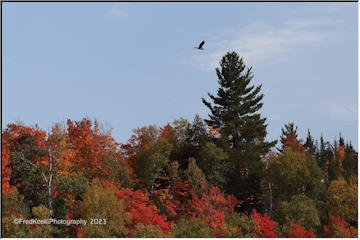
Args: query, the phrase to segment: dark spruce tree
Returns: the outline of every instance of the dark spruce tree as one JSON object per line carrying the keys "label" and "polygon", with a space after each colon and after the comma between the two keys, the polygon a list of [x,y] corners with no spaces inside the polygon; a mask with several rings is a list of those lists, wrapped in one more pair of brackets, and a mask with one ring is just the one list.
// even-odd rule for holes
{"label": "dark spruce tree", "polygon": [[304,146],[307,152],[313,156],[315,156],[316,150],[316,144],[314,144],[314,139],[311,135],[310,131],[308,128],[308,132],[306,140]]}
{"label": "dark spruce tree", "polygon": [[271,147],[275,146],[276,141],[268,142],[264,140],[267,134],[265,122],[267,118],[262,118],[259,111],[263,104],[262,102],[263,94],[260,95],[261,85],[256,87],[250,84],[253,77],[251,69],[246,67],[243,61],[236,52],[228,52],[222,59],[220,63],[220,68],[216,68],[216,72],[218,77],[219,88],[216,96],[209,93],[208,94],[213,103],[211,103],[202,98],[203,103],[209,108],[211,112],[205,122],[211,127],[220,129],[221,137],[217,144],[230,154],[229,162],[228,179],[226,186],[226,190],[242,200],[240,211],[249,212],[254,208],[262,211],[263,207],[261,188],[261,173],[263,169],[263,164],[261,160],[262,155],[268,152]]}

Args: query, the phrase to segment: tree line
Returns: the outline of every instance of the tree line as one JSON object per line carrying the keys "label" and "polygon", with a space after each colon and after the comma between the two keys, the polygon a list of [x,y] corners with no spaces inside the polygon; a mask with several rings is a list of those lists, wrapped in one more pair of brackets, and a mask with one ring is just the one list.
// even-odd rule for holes
{"label": "tree line", "polygon": [[[192,121],[181,118],[161,127],[150,125],[135,129],[127,143],[117,143],[109,130],[101,128],[99,122],[84,118],[79,121],[67,120],[66,124],[56,123],[48,133],[37,126],[27,126],[21,123],[10,123],[2,132],[2,237],[9,237],[320,237],[357,237],[357,152],[350,142],[345,142],[342,136],[332,142],[323,139],[315,140],[309,130],[306,139],[299,139],[296,125],[292,123],[285,124],[280,135],[280,146],[276,148],[277,140],[267,141],[266,119],[259,112],[263,104],[262,86],[252,85],[253,74],[236,52],[229,52],[220,60],[220,67],[216,69],[219,87],[216,95],[209,93],[207,98],[202,98],[203,103],[209,110],[208,118],[203,120],[197,114]],[[32,219],[85,219],[89,222],[96,218],[97,224],[77,225],[27,225],[14,223],[15,218]]]}

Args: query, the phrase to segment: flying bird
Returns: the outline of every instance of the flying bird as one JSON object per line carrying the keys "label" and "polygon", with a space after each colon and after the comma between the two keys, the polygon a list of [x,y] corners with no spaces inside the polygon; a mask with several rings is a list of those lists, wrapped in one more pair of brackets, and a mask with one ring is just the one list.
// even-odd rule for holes
{"label": "flying bird", "polygon": [[199,45],[198,47],[193,47],[199,50],[203,50],[204,49],[203,46],[205,42],[206,41],[202,41]]}

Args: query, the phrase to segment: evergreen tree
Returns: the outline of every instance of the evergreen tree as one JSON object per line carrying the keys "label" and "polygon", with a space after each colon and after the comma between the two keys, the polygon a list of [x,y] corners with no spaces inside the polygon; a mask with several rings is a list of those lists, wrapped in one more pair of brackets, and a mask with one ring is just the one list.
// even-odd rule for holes
{"label": "evergreen tree", "polygon": [[347,180],[352,176],[356,176],[357,178],[358,170],[358,158],[357,153],[353,148],[352,144],[350,143],[349,145],[348,142],[345,146],[345,159],[343,164],[344,172],[344,176]]}
{"label": "evergreen tree", "polygon": [[305,148],[302,140],[298,140],[297,129],[298,129],[297,125],[296,127],[292,121],[291,123],[285,124],[284,128],[282,128],[282,134],[280,138],[280,141],[282,145],[280,149],[278,149],[279,152],[283,152],[285,149],[286,148],[290,148],[295,151],[305,154]]}
{"label": "evergreen tree", "polygon": [[288,139],[291,138],[297,139],[298,135],[297,136],[297,131],[298,127],[294,125],[294,124],[292,121],[291,123],[285,124],[284,128],[282,128],[282,134],[280,138],[280,143],[281,141],[282,146],[286,146]]}
{"label": "evergreen tree", "polygon": [[207,135],[206,126],[201,118],[196,114],[195,118],[194,118],[193,122],[190,127],[189,132],[188,139],[187,139],[190,144],[198,148],[204,145],[207,141],[208,140]]}
{"label": "evergreen tree", "polygon": [[230,153],[231,165],[230,176],[230,181],[227,187],[228,191],[244,201],[242,205],[245,211],[250,212],[252,208],[262,209],[262,204],[261,197],[261,175],[262,167],[261,156],[269,151],[276,143],[276,141],[270,142],[264,141],[267,134],[265,122],[267,118],[261,118],[259,111],[262,106],[263,94],[260,94],[261,86],[249,85],[253,77],[251,68],[246,68],[242,58],[235,52],[228,52],[222,59],[220,63],[220,68],[216,68],[216,72],[218,77],[219,88],[216,96],[209,93],[208,94],[213,104],[202,98],[203,103],[210,109],[211,113],[205,122],[211,127],[220,129],[221,141],[228,144],[224,148]]}
{"label": "evergreen tree", "polygon": [[308,128],[308,132],[306,140],[304,146],[306,151],[310,154],[314,156],[316,152],[316,145],[314,144],[314,140],[312,136],[311,135],[310,131]]}
{"label": "evergreen tree", "polygon": [[326,173],[326,178],[328,178],[328,163],[325,157],[326,150],[325,147],[325,142],[323,138],[322,133],[320,137],[320,141],[319,148],[317,150],[317,160],[318,164],[322,170]]}
{"label": "evergreen tree", "polygon": [[226,153],[222,149],[217,147],[214,143],[209,142],[202,148],[199,154],[199,166],[203,171],[205,175],[208,182],[218,187],[223,188],[227,181],[226,176],[228,170],[227,161],[228,157]]}
{"label": "evergreen tree", "polygon": [[208,141],[208,136],[207,132],[206,125],[202,119],[197,115],[196,115],[192,123],[186,126],[186,131],[184,131],[185,135],[185,141],[182,145],[180,150],[180,154],[177,156],[172,155],[173,159],[177,159],[179,162],[181,170],[185,170],[189,162],[189,158],[193,158],[197,159],[199,155],[200,150]]}

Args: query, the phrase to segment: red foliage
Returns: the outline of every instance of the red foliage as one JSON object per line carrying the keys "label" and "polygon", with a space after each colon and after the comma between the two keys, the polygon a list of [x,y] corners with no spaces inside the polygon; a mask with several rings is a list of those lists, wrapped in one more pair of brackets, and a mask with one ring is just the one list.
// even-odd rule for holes
{"label": "red foliage", "polygon": [[235,206],[238,202],[236,198],[232,196],[225,197],[218,187],[203,185],[203,192],[201,196],[198,195],[192,190],[187,182],[178,182],[173,186],[171,190],[174,197],[173,203],[177,214],[175,218],[182,218],[199,219],[211,227],[215,229],[218,236],[221,236],[226,229],[225,220],[228,215],[233,212]]}
{"label": "red foliage", "polygon": [[100,131],[96,121],[93,129],[91,120],[87,119],[83,119],[82,121],[75,121],[73,122],[70,120],[67,121],[68,131],[68,136],[67,140],[69,143],[71,148],[74,152],[73,161],[74,169],[79,172],[83,172],[85,176],[89,179],[100,178],[100,179],[105,178],[109,175],[109,170],[104,164],[103,158],[105,151],[110,150],[116,151],[117,144],[110,134],[104,133]]}
{"label": "red foliage", "polygon": [[2,173],[1,177],[2,183],[2,194],[10,194],[11,190],[11,188],[9,184],[11,173],[11,169],[9,165],[9,154],[4,143],[4,141],[2,141]]}
{"label": "red foliage", "polygon": [[175,219],[177,215],[176,208],[176,206],[174,202],[174,197],[170,192],[170,186],[168,186],[165,188],[151,191],[154,196],[157,196],[161,205],[165,210],[166,213],[165,213],[169,220],[170,219]]}
{"label": "red foliage", "polygon": [[197,218],[203,220],[209,224],[213,228],[224,228],[225,224],[225,219],[227,215],[233,212],[234,207],[237,203],[237,200],[232,196],[225,197],[218,187],[212,186],[208,189],[206,185],[203,185],[203,193],[201,197],[200,197],[193,193],[192,202],[190,212],[190,216],[193,218]]}
{"label": "red foliage", "polygon": [[193,192],[191,188],[190,187],[188,182],[177,182],[171,187],[170,191],[173,196],[174,197],[172,201],[173,205],[176,210],[176,216],[177,220],[179,218],[188,216],[189,209],[191,208],[192,202]]}
{"label": "red foliage", "polygon": [[83,238],[84,237],[84,233],[82,229],[79,227],[77,229],[77,235],[76,233],[77,238]]}
{"label": "red foliage", "polygon": [[274,222],[269,218],[267,214],[266,214],[262,217],[261,215],[257,213],[256,209],[253,209],[252,218],[256,223],[256,228],[255,232],[257,237],[268,238],[275,238],[278,236],[277,235],[274,231]]}
{"label": "red foliage", "polygon": [[350,237],[350,238],[354,237],[355,234],[354,229],[353,227],[347,227],[347,224],[345,220],[339,217],[334,216],[330,215],[330,219],[331,223],[329,227],[329,229],[325,224],[324,227],[324,233],[329,237]]}
{"label": "red foliage", "polygon": [[[31,147],[35,147],[43,149],[45,148],[46,140],[46,133],[35,126],[34,128],[25,126],[21,124],[9,124],[5,130],[2,134],[2,140],[5,141],[9,152],[11,152],[14,147],[20,143],[26,143]],[[32,149],[22,149],[24,150],[24,154],[31,151],[30,150]]]}
{"label": "red foliage", "polygon": [[170,230],[173,222],[166,222],[166,216],[161,216],[158,214],[158,210],[156,206],[151,203],[147,195],[139,190],[135,191],[127,188],[124,188],[119,191],[115,192],[118,198],[123,199],[126,207],[126,211],[130,212],[131,218],[131,224],[130,228],[134,229],[137,223],[142,223],[145,225],[158,225],[164,233],[168,233]]}
{"label": "red foliage", "polygon": [[312,229],[310,230],[306,230],[302,228],[300,220],[299,220],[296,225],[293,225],[289,234],[288,237],[295,238],[315,238],[315,234]]}
{"label": "red foliage", "polygon": [[45,150],[46,140],[46,133],[36,127],[28,127],[21,124],[9,124],[6,129],[2,133],[2,172],[5,177],[2,181],[2,186],[4,183],[3,190],[8,193],[9,189],[7,185],[10,178],[11,170],[8,165],[10,161],[10,154],[15,148],[21,144],[24,144],[21,149],[26,158],[31,161],[35,164],[40,167],[48,167],[48,161],[47,157],[40,156],[34,153],[39,152],[33,150],[38,149]]}

